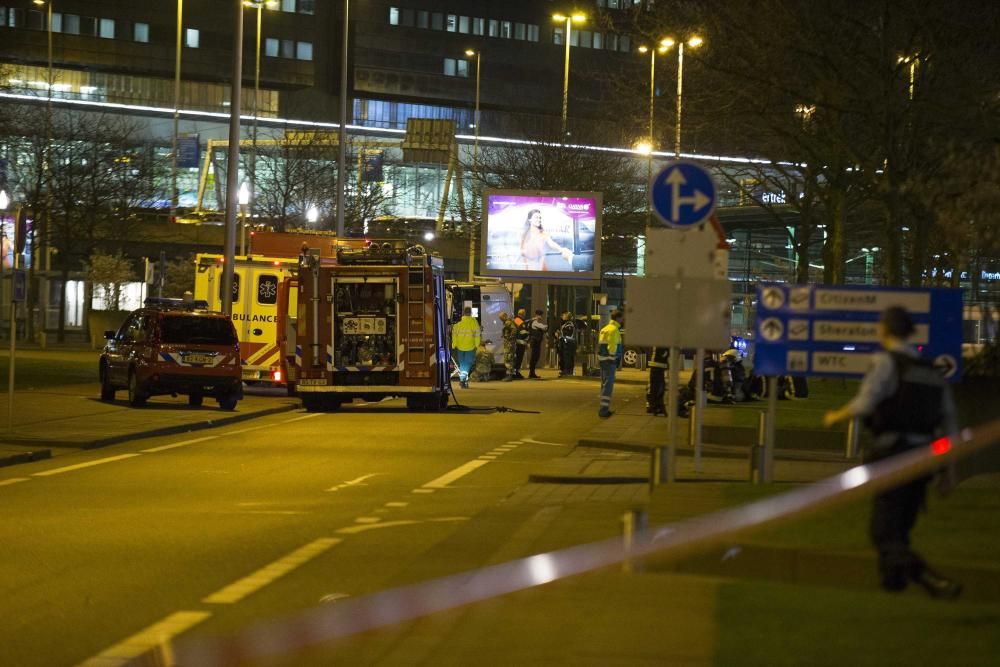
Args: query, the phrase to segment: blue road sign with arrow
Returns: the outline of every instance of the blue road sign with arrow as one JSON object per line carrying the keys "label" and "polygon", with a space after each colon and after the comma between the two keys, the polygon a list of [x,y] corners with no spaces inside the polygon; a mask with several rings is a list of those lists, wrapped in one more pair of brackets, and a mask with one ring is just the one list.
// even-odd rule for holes
{"label": "blue road sign with arrow", "polygon": [[650,192],[651,205],[657,216],[664,224],[676,228],[690,228],[707,220],[714,210],[716,201],[716,189],[713,179],[707,169],[696,163],[685,161],[676,161],[669,164],[655,176],[651,185]]}
{"label": "blue road sign with arrow", "polygon": [[758,288],[754,372],[763,375],[786,375],[859,376],[867,372],[871,354],[879,350],[878,321],[882,311],[889,306],[901,306],[907,309],[917,328],[910,342],[952,382],[961,377],[962,291],[955,289],[915,289],[820,285],[760,284]]}

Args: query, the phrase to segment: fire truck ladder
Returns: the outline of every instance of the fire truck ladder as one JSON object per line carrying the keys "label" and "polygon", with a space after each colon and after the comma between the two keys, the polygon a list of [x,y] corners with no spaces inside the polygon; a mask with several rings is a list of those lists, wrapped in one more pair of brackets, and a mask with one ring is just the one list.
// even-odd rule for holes
{"label": "fire truck ladder", "polygon": [[407,328],[406,355],[407,369],[425,367],[427,363],[427,337],[425,323],[424,269],[420,268],[411,268],[408,272],[407,299]]}

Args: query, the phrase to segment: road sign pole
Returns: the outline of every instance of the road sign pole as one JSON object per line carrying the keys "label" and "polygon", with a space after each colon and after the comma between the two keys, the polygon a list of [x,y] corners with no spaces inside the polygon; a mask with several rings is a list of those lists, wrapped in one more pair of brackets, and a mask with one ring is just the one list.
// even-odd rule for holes
{"label": "road sign pole", "polygon": [[768,404],[765,434],[763,469],[759,475],[763,483],[771,483],[773,479],[773,473],[777,404],[778,378],[772,375],[768,380]]}
{"label": "road sign pole", "polygon": [[[11,299],[10,306],[10,331],[9,354],[8,393],[8,432],[13,434],[14,426],[13,418],[14,408],[15,361],[16,339],[16,302],[13,296],[14,276],[19,268],[18,263],[19,253],[17,244],[21,239],[15,238],[15,251],[12,264]],[[20,219],[20,207],[15,211],[15,221]],[[15,223],[15,237],[22,232]]]}
{"label": "road sign pole", "polygon": [[692,444],[694,451],[695,472],[702,473],[702,414],[705,403],[704,386],[705,386],[704,369],[704,364],[705,348],[698,348],[696,351],[696,372],[698,380],[696,383],[696,394],[695,398],[696,406],[696,410],[692,411],[690,419],[694,422],[693,432],[694,436]]}

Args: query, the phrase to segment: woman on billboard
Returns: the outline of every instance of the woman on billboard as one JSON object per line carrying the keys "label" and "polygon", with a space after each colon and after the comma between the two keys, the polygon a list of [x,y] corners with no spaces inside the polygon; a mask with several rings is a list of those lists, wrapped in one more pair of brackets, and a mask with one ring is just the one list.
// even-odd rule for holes
{"label": "woman on billboard", "polygon": [[565,260],[572,262],[572,250],[559,246],[543,228],[541,210],[533,209],[528,212],[520,243],[521,262],[526,270],[547,271],[546,258],[547,250],[550,248],[559,252]]}

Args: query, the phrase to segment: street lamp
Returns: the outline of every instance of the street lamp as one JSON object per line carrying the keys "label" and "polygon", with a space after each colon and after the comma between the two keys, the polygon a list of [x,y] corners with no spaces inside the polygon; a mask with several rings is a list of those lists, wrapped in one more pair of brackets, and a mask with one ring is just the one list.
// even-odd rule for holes
{"label": "street lamp", "polygon": [[306,219],[308,223],[313,224],[317,223],[319,216],[319,210],[315,205],[311,205],[306,212]]}
{"label": "street lamp", "polygon": [[[467,49],[464,54],[469,57],[475,56],[476,60],[476,71],[474,125],[473,173],[476,173],[478,169],[478,151],[480,128],[480,76],[481,52],[473,49]],[[476,230],[474,224],[470,228],[468,268],[469,281],[473,280],[475,264],[476,234]],[[458,187],[463,187],[460,183]]]}
{"label": "street lamp", "polygon": [[572,23],[584,23],[587,18],[585,14],[575,12],[569,15],[558,13],[552,15],[552,19],[557,22],[565,22],[565,49],[564,72],[563,98],[562,109],[562,122],[561,126],[563,138],[567,133],[568,105],[570,50]]}
{"label": "street lamp", "polygon": [[240,226],[241,231],[240,254],[245,256],[246,244],[246,230],[247,224],[246,220],[247,214],[247,208],[251,200],[251,191],[246,182],[243,182],[239,188],[238,199],[242,221]]}
{"label": "street lamp", "polygon": [[171,200],[169,221],[174,222],[176,218],[176,212],[179,204],[178,185],[179,113],[181,86],[181,74],[183,23],[183,0],[177,0],[176,15],[175,61],[174,84],[174,96],[172,150],[171,191]]}
{"label": "street lamp", "polygon": [[346,145],[347,101],[347,72],[349,52],[348,42],[349,36],[349,12],[350,0],[344,0],[340,81],[340,114],[338,132],[338,166],[336,224],[336,235],[338,240],[343,238],[345,231],[346,164]]}
{"label": "street lamp", "polygon": [[920,59],[919,55],[911,56],[899,56],[896,63],[909,65],[909,86],[908,91],[910,100],[914,100],[915,86],[915,81],[917,69],[919,65]]}
{"label": "street lamp", "polygon": [[234,275],[233,267],[236,245],[239,168],[239,148],[241,132],[240,115],[242,92],[242,55],[244,19],[242,1],[235,0],[235,19],[233,27],[231,87],[226,179],[226,209],[224,251],[224,262],[222,280],[222,311],[228,315],[232,314]]}
{"label": "street lamp", "polygon": [[672,39],[666,38],[655,49],[642,45],[638,49],[641,54],[650,53],[649,106],[648,140],[637,145],[636,150],[647,157],[647,225],[651,224],[651,201],[649,197],[652,184],[652,170],[653,152],[655,144],[654,137],[655,84],[655,58],[657,53],[665,54],[674,43]]}
{"label": "street lamp", "polygon": [[[678,49],[678,63],[677,86],[676,112],[675,158],[680,158],[681,144],[682,94],[684,41],[677,41]],[[703,45],[704,41],[700,36],[691,36],[686,42],[689,47],[693,48],[697,48]],[[674,40],[664,40],[664,44],[668,41],[672,43]]]}
{"label": "street lamp", "polygon": [[251,157],[249,165],[251,188],[256,191],[256,166],[258,131],[258,110],[260,87],[260,75],[263,9],[275,10],[279,8],[278,0],[243,0],[243,6],[256,9],[256,35],[255,58],[255,91],[252,106],[252,138]]}

